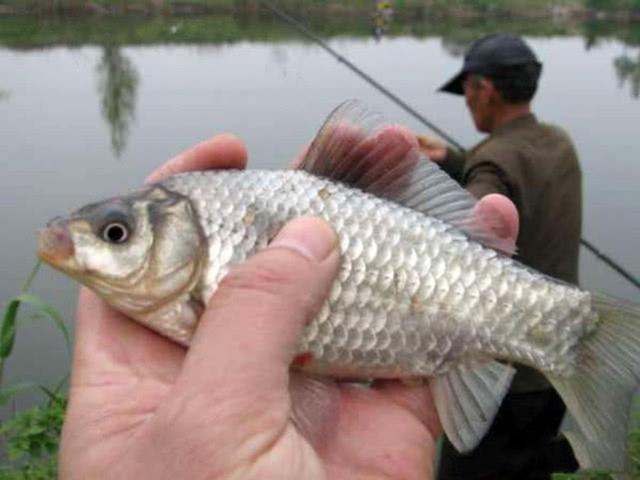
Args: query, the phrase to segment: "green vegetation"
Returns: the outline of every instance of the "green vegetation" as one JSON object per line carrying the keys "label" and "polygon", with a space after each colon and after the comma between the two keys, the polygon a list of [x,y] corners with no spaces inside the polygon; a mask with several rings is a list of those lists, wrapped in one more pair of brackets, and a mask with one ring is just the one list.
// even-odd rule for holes
{"label": "green vegetation", "polygon": [[584,0],[585,7],[598,11],[633,11],[637,12],[640,11],[640,0]]}
{"label": "green vegetation", "polygon": [[122,53],[120,48],[113,46],[106,46],[103,50],[102,58],[97,67],[99,82],[98,88],[101,98],[102,115],[110,126],[112,149],[117,156],[121,155],[125,148],[131,123],[134,117],[136,98],[136,92],[139,79],[136,69],[131,60]]}
{"label": "green vegetation", "polygon": [[39,480],[52,479],[56,477],[58,449],[66,405],[66,396],[59,393],[49,392],[50,398],[44,405],[25,410],[17,413],[0,427],[0,437],[4,438],[6,451],[10,465],[0,467],[0,480]]}
{"label": "green vegetation", "polygon": [[[20,49],[56,47],[61,45],[70,46],[100,45],[104,47],[155,44],[224,44],[245,41],[277,42],[290,41],[308,41],[288,25],[272,16],[220,15],[203,15],[199,16],[101,16],[69,17],[0,16],[0,45]],[[432,20],[392,21],[385,33],[389,37],[408,35],[421,38],[428,37],[440,37],[446,45],[452,47],[452,52],[489,31],[507,31],[529,36],[582,36],[585,40],[585,45],[587,49],[601,41],[613,38],[629,45],[640,45],[640,29],[635,23],[618,23],[607,21],[578,22],[569,20],[552,22],[544,20],[518,19],[504,19],[491,17],[462,20]],[[329,38],[344,36],[370,38],[372,34],[372,25],[370,16],[353,17],[312,15],[303,19],[320,37]]]}
{"label": "green vegetation", "polygon": [[67,349],[70,349],[70,335],[61,317],[53,307],[40,298],[27,293],[39,269],[39,261],[24,285],[21,294],[10,300],[6,305],[0,330],[0,407],[6,406],[14,396],[27,389],[38,389],[47,399],[43,405],[17,412],[0,426],[0,438],[2,442],[2,450],[8,461],[5,465],[0,466],[0,480],[48,480],[56,477],[58,447],[67,401],[63,388],[66,382],[66,375],[53,390],[27,382],[9,386],[4,386],[2,375],[5,363],[12,353],[18,329],[19,313],[23,304],[34,306],[39,314],[36,318],[44,317],[53,321],[64,338]]}
{"label": "green vegetation", "polygon": [[[640,16],[640,0],[396,0],[391,3],[397,14],[411,16],[434,16],[450,15],[457,16],[492,15],[522,15],[535,17],[564,15],[583,16],[599,13],[612,14],[624,18]],[[95,0],[88,2],[80,0],[11,0],[0,2],[1,12],[20,13],[76,13],[109,14],[135,13],[142,14],[163,14],[238,13],[257,13],[265,9],[260,0]],[[297,13],[314,12],[349,14],[359,14],[373,11],[374,2],[370,0],[353,0],[346,2],[335,0],[277,0],[278,6]]]}

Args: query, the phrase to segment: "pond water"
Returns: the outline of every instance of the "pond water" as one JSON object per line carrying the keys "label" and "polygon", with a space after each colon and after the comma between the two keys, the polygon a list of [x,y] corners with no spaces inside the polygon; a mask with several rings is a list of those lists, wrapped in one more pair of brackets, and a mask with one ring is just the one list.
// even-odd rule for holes
{"label": "pond water", "polygon": [[[359,98],[392,121],[403,123],[422,133],[429,130],[322,50],[291,32],[273,39],[239,31],[228,41],[190,41],[188,36],[172,43],[163,39],[140,42],[128,35],[113,35],[113,41],[89,39],[16,43],[14,37],[1,35],[4,19],[0,18],[0,177],[2,231],[0,300],[16,294],[34,263],[36,232],[49,218],[96,199],[137,187],[151,170],[182,149],[221,131],[234,132],[247,142],[251,168],[277,168],[286,165],[338,103],[349,98]],[[584,236],[636,274],[640,274],[640,214],[638,188],[640,177],[640,66],[640,49],[637,43],[610,36],[595,39],[571,28],[558,34],[525,32],[527,40],[544,62],[544,71],[534,110],[541,119],[564,127],[576,143],[584,173]],[[475,131],[461,98],[434,92],[460,65],[464,42],[455,36],[455,25],[444,34],[419,32],[400,26],[390,35],[377,40],[363,32],[336,31],[328,39],[329,44],[468,147],[482,137]],[[45,384],[52,384],[66,374],[69,356],[56,329],[45,322],[30,322],[28,308],[6,375],[7,382],[28,380]],[[640,293],[584,249],[581,255],[581,285],[638,302]],[[44,266],[34,285],[34,291],[52,304],[72,323],[76,287],[74,283]],[[184,20],[164,20],[169,31],[179,32]],[[492,25],[474,30],[473,36],[502,27]],[[65,32],[73,34],[74,23],[65,24]],[[86,31],[88,27],[81,21],[76,29]]]}

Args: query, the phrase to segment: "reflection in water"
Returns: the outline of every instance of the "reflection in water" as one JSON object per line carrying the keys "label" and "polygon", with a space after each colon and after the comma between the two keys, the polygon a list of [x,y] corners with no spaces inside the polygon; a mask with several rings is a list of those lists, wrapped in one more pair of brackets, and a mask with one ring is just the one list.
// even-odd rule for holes
{"label": "reflection in water", "polygon": [[9,91],[0,89],[0,101],[2,101],[6,100],[10,97],[10,93]]}
{"label": "reflection in water", "polygon": [[393,18],[394,11],[392,6],[392,2],[388,0],[377,0],[375,3],[375,10],[372,15],[373,36],[379,41],[385,33],[390,29]]}
{"label": "reflection in water", "polygon": [[464,40],[457,38],[446,37],[442,37],[441,43],[443,50],[447,52],[451,56],[456,58],[459,57],[463,57],[472,42],[469,40]]}
{"label": "reflection in water", "polygon": [[280,44],[274,44],[271,48],[271,53],[270,57],[273,62],[279,69],[282,75],[286,76],[288,72],[288,67],[289,57],[288,50]]}
{"label": "reflection in water", "polygon": [[98,77],[98,90],[101,96],[102,115],[110,126],[112,150],[118,157],[125,149],[131,124],[135,116],[135,108],[136,94],[139,81],[139,76],[131,60],[122,53],[119,47],[113,46],[105,46],[99,63],[96,69]]}
{"label": "reflection in water", "polygon": [[633,58],[625,52],[621,55],[615,58],[613,62],[616,73],[621,87],[628,81],[630,85],[631,95],[634,99],[640,97],[640,51],[634,60]]}

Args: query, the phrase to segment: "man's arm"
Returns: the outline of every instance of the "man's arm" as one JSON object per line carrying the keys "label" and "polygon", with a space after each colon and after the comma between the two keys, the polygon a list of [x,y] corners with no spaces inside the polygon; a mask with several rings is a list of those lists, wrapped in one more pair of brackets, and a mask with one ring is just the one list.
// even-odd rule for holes
{"label": "man's arm", "polygon": [[495,162],[488,160],[475,161],[474,159],[463,174],[463,179],[465,184],[465,188],[477,198],[479,199],[489,194],[498,193],[506,196],[514,202],[518,208],[518,203],[505,171]]}
{"label": "man's arm", "polygon": [[463,179],[465,163],[465,154],[451,147],[446,147],[446,154],[442,161],[438,162],[440,167],[455,180],[460,183],[462,183]]}

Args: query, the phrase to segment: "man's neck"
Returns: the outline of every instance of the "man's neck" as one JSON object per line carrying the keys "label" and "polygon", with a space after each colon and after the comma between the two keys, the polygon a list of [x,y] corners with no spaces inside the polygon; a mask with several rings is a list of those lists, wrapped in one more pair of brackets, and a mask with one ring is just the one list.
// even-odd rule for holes
{"label": "man's neck", "polygon": [[498,109],[497,107],[494,114],[492,131],[510,122],[527,114],[531,113],[530,103],[525,103],[521,104],[502,104]]}

